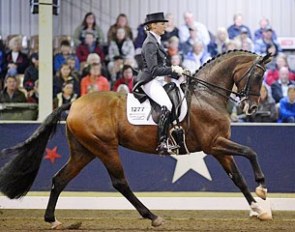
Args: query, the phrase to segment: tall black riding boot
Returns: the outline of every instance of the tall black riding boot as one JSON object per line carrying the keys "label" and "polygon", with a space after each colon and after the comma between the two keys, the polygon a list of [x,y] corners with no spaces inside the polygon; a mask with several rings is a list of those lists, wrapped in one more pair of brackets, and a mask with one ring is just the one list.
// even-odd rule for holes
{"label": "tall black riding boot", "polygon": [[167,138],[168,131],[170,122],[170,112],[165,105],[161,109],[160,120],[159,118],[158,127],[158,136],[159,144],[157,148],[157,150],[159,154],[168,155]]}

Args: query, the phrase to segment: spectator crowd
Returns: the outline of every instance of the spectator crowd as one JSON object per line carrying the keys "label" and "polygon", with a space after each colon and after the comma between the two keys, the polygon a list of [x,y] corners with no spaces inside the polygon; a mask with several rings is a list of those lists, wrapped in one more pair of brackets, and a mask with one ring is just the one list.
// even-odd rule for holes
{"label": "spectator crowd", "polygon": [[[271,52],[273,56],[273,60],[268,66],[265,74],[257,114],[250,116],[246,116],[239,112],[238,107],[233,104],[228,108],[232,121],[263,122],[295,122],[295,71],[290,69],[286,54],[284,54],[277,40],[277,33],[267,18],[262,17],[254,33],[245,23],[242,14],[235,14],[233,18],[233,24],[227,27],[218,27],[215,32],[210,32],[203,23],[196,21],[194,15],[190,12],[184,12],[183,17],[183,24],[178,26],[175,24],[173,14],[169,13],[165,16],[168,21],[166,31],[161,39],[168,55],[168,64],[173,65],[178,65],[194,73],[205,63],[214,56],[235,49],[242,49],[262,55]],[[133,83],[133,78],[136,74],[136,70],[140,70],[142,66],[141,55],[141,47],[146,35],[143,24],[138,25],[136,38],[134,36],[132,30],[128,23],[128,17],[124,13],[119,14],[114,23],[105,33],[98,24],[94,13],[88,12],[71,36],[61,37],[58,41],[58,48],[54,50],[53,65],[53,95],[54,108],[68,102],[73,101],[79,97],[94,91],[113,91],[128,93],[132,91]],[[38,103],[38,84],[39,74],[38,42],[33,42],[36,46],[28,50],[22,46],[22,38],[19,34],[0,41],[0,103]]]}

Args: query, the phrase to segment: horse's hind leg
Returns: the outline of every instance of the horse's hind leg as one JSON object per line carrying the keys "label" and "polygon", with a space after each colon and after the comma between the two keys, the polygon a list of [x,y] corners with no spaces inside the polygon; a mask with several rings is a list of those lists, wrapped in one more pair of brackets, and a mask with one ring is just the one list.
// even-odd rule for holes
{"label": "horse's hind leg", "polygon": [[264,211],[263,210],[255,200],[251,194],[248,188],[245,180],[241,174],[232,156],[214,156],[220,163],[224,169],[227,174],[234,183],[241,191],[245,197],[253,212],[254,211],[260,220],[267,220],[272,218],[271,213]]}
{"label": "horse's hind leg", "polygon": [[123,168],[117,151],[110,154],[108,154],[107,160],[102,160],[107,169],[111,179],[113,187],[119,191],[136,209],[143,218],[147,218],[151,220],[152,220],[152,226],[159,226],[163,223],[163,219],[162,218],[155,215],[145,206],[140,201],[134,194],[130,188],[124,174]]}
{"label": "horse's hind leg", "polygon": [[58,171],[52,179],[52,186],[50,196],[44,217],[45,221],[51,223],[52,228],[59,228],[62,224],[56,220],[54,213],[58,198],[60,194],[66,186],[82,169],[84,167],[94,158],[93,154],[86,149],[74,138],[68,130],[68,140],[70,147],[70,157],[68,161],[63,168]]}

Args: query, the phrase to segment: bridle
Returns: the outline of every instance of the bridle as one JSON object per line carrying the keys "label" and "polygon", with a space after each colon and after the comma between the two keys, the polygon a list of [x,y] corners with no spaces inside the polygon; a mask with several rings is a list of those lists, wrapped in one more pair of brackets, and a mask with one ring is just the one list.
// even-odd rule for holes
{"label": "bridle", "polygon": [[[259,63],[260,61],[260,57],[257,57],[253,64],[252,64],[250,68],[248,68],[244,75],[234,84],[238,85],[243,79],[247,78],[247,80],[246,84],[242,90],[238,92],[233,91],[219,86],[200,79],[196,78],[196,74],[194,75],[193,76],[187,73],[183,74],[188,77],[188,81],[187,83],[188,87],[191,86],[197,86],[197,84],[200,84],[204,86],[214,92],[222,96],[235,102],[237,102],[238,101],[229,95],[233,94],[241,99],[241,101],[246,99],[250,96],[260,96],[260,93],[257,93],[251,92],[251,85],[252,79],[251,79],[257,67],[261,69],[265,72],[266,69]],[[222,90],[222,92],[221,92],[217,90]]]}
{"label": "bridle", "polygon": [[264,73],[266,69],[260,63],[259,64],[260,60],[258,56],[252,65],[245,73],[235,84],[237,85],[245,78],[247,78],[246,84],[242,90],[237,93],[237,95],[240,99],[244,100],[248,98],[250,96],[260,96],[260,93],[255,93],[251,92],[251,83],[252,79],[250,78],[253,76],[256,67],[262,69]]}

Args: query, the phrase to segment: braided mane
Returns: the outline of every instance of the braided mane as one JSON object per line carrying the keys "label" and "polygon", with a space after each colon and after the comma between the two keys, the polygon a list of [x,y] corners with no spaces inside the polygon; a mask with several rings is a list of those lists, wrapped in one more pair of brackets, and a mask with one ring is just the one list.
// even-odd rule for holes
{"label": "braided mane", "polygon": [[241,50],[239,50],[236,49],[232,50],[219,54],[216,56],[212,58],[205,63],[201,66],[199,68],[195,73],[194,75],[195,75],[206,67],[207,65],[212,63],[229,54],[236,55],[240,54],[241,53],[245,53],[250,55],[250,54],[254,55],[258,55],[256,53],[246,50],[239,49]]}

